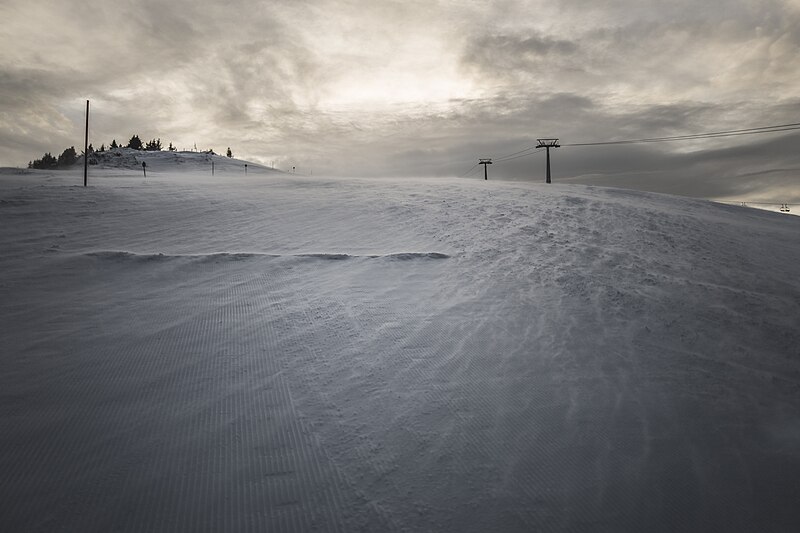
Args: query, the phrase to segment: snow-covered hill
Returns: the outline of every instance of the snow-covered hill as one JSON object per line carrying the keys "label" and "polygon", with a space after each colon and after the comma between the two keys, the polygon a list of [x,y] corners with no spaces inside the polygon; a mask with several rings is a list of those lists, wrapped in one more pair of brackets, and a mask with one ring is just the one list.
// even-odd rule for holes
{"label": "snow-covered hill", "polygon": [[595,187],[454,180],[370,180],[309,178],[228,172],[223,180],[202,170],[169,172],[166,165],[145,179],[134,171],[93,170],[86,189],[78,172],[0,176],[0,365],[0,531],[24,531],[791,531],[800,527],[800,314],[800,218],[676,197]]}
{"label": "snow-covered hill", "polygon": [[[247,172],[277,172],[260,164],[234,158],[230,158],[208,152],[178,151],[143,151],[126,148],[116,148],[92,153],[89,158],[93,175],[111,169],[124,169],[141,171],[143,162],[148,172],[176,172],[180,171],[207,172],[212,173],[212,163],[215,172],[243,173],[247,164]],[[75,168],[83,168],[83,157],[76,163]]]}

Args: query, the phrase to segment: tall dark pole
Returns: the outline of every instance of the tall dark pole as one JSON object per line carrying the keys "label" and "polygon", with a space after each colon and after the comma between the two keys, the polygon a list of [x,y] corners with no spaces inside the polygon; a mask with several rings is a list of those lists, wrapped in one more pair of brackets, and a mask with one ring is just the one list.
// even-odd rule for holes
{"label": "tall dark pole", "polygon": [[86,114],[85,137],[84,162],[84,187],[88,186],[87,185],[88,167],[88,135],[89,113],[89,100],[86,101]]}
{"label": "tall dark pole", "polygon": [[537,149],[544,148],[546,149],[546,155],[547,159],[546,168],[546,183],[551,184],[551,175],[550,152],[549,153],[550,148],[556,148],[560,147],[559,139],[555,138],[550,138],[548,139],[537,139],[538,143],[536,147]]}
{"label": "tall dark pole", "polygon": [[546,160],[547,158],[546,167],[546,183],[551,183],[551,174],[550,155],[550,151],[549,153],[550,146],[546,146]]}
{"label": "tall dark pole", "polygon": [[478,163],[484,165],[484,170],[485,180],[488,180],[488,176],[487,165],[492,164],[493,164],[490,158],[486,159],[480,159]]}

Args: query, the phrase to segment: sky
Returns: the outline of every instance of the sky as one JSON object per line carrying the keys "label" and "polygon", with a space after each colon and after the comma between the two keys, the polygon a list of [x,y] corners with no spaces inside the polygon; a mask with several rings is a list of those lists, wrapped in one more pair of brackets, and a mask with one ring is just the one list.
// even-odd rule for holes
{"label": "sky", "polygon": [[[95,147],[139,135],[145,141],[156,137],[181,149],[231,149],[237,157],[303,173],[357,176],[457,176],[466,174],[480,158],[499,157],[533,146],[540,137],[557,137],[565,144],[690,134],[800,122],[800,0],[563,0],[557,1],[335,0],[128,1],[0,0],[0,166],[22,166],[46,152],[59,153],[69,145],[82,149],[85,101],[91,100],[90,141]],[[613,185],[702,197],[800,202],[800,131],[697,141],[596,147],[562,147],[551,152],[554,181]],[[489,178],[544,180],[543,153],[492,164]]]}

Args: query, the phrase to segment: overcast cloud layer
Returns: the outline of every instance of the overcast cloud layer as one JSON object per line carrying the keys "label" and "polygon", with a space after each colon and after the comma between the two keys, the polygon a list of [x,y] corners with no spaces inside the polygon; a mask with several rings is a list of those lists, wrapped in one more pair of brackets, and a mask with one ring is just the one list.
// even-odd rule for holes
{"label": "overcast cloud layer", "polygon": [[[319,0],[315,1],[126,1],[3,0],[0,4],[0,165],[21,166],[44,153],[82,146],[84,100],[92,100],[91,143],[127,142],[133,132],[146,140],[156,136],[181,148],[233,149],[235,156],[300,171],[346,175],[458,175],[467,172],[479,157],[498,157],[533,145],[538,137],[558,137],[565,143],[686,134],[800,122],[800,0],[686,0],[436,1]],[[800,201],[800,135],[770,134],[701,142],[583,148],[564,146],[553,153],[554,178],[702,196]],[[493,165],[490,175],[512,179],[543,179],[544,158],[539,154]]]}

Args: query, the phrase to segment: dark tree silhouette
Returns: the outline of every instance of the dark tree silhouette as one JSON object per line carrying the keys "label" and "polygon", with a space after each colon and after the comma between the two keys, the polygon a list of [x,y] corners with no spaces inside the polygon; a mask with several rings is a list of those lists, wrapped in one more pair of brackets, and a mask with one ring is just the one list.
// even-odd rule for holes
{"label": "dark tree silhouette", "polygon": [[160,138],[158,139],[151,139],[153,140],[147,142],[146,146],[146,150],[149,151],[161,151],[162,148]]}
{"label": "dark tree silhouette", "polygon": [[233,156],[230,146],[229,148],[228,146],[226,154],[228,158],[232,158]]}
{"label": "dark tree silhouette", "polygon": [[133,135],[130,140],[127,146],[129,148],[137,150],[143,150],[143,145],[141,140],[138,135]]}
{"label": "dark tree silhouette", "polygon": [[75,163],[77,159],[77,155],[74,146],[64,150],[60,156],[58,157],[57,164],[59,167],[69,166]]}
{"label": "dark tree silhouette", "polygon": [[34,160],[29,164],[30,168],[37,169],[50,169],[58,167],[58,160],[48,152],[43,155],[43,158]]}
{"label": "dark tree silhouette", "polygon": [[110,147],[111,149],[115,149],[119,147],[118,146],[115,139],[113,139],[111,144]]}

